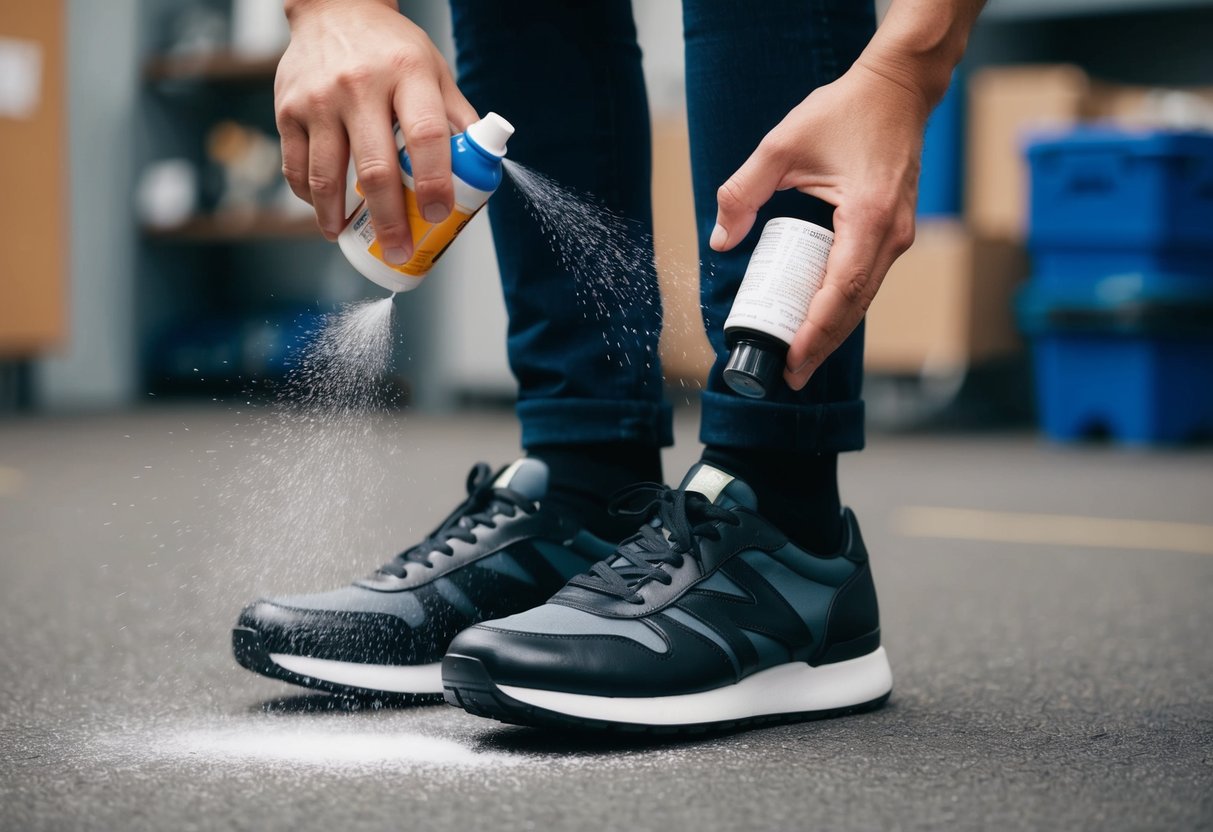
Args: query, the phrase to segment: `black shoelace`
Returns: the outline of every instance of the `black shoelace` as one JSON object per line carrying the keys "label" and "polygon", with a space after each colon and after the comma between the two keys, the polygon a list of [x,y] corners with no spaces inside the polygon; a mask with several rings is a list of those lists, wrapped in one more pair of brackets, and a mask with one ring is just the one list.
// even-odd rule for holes
{"label": "black shoelace", "polygon": [[447,518],[420,543],[399,554],[389,563],[379,569],[379,573],[400,578],[405,577],[409,564],[419,564],[432,569],[431,555],[439,553],[451,556],[454,551],[450,544],[452,540],[476,543],[474,528],[479,527],[496,528],[495,516],[514,517],[519,510],[529,514],[538,510],[538,503],[511,489],[493,486],[495,476],[487,464],[477,463],[470,472],[466,484],[468,497]]}
{"label": "black shoelace", "polygon": [[719,522],[738,525],[741,521],[732,511],[714,505],[699,493],[670,488],[656,483],[641,483],[619,492],[613,500],[610,509],[614,514],[640,517],[645,521],[639,532],[623,541],[612,557],[594,565],[588,573],[573,578],[569,584],[638,604],[644,603],[637,590],[653,579],[668,586],[673,577],[661,568],[665,563],[677,568],[682,566],[686,555],[700,556],[699,544],[701,539],[720,540]]}

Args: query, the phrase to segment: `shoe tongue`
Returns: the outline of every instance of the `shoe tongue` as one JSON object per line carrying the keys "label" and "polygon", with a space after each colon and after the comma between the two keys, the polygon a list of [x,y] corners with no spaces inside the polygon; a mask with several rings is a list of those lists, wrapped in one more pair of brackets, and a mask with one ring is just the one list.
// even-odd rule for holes
{"label": "shoe tongue", "polygon": [[753,490],[749,485],[725,471],[704,462],[699,462],[690,469],[680,485],[681,490],[692,491],[703,495],[715,505],[725,508],[740,506],[753,510],[757,510],[757,498]]}
{"label": "shoe tongue", "polygon": [[541,460],[524,457],[513,462],[498,474],[492,485],[498,488],[508,488],[531,500],[542,500],[547,494],[549,475],[547,465]]}

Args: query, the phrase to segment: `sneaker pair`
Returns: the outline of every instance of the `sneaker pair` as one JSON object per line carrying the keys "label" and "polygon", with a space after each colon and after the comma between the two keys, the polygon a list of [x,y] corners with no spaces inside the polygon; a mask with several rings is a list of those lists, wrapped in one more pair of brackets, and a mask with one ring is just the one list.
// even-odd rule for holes
{"label": "sneaker pair", "polygon": [[362,581],[327,593],[259,600],[244,610],[232,637],[238,663],[263,675],[343,695],[412,697],[438,694],[471,713],[515,724],[638,731],[677,732],[824,717],[879,707],[889,696],[892,675],[880,641],[877,604],[867,554],[852,512],[844,510],[845,537],[837,552],[822,555],[801,549],[761,516],[754,492],[745,482],[702,462],[693,467],[677,490],[651,483],[635,486],[616,497],[615,510],[636,516],[640,531],[617,545],[598,539],[545,504],[547,469],[541,461],[521,458],[495,475],[482,463],[469,474],[467,499],[425,539]]}

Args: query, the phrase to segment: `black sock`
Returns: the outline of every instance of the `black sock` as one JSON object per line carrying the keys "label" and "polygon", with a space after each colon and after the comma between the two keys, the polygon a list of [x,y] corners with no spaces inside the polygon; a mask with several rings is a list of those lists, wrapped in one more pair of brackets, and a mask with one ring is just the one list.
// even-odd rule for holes
{"label": "black sock", "polygon": [[636,443],[606,442],[604,443],[544,445],[527,448],[527,454],[546,463],[549,470],[549,492],[544,504],[572,516],[594,535],[607,540],[618,541],[637,531],[638,521],[633,517],[612,517],[607,510],[611,496],[619,490],[634,483],[646,481],[662,482],[660,451],[659,447]]}
{"label": "black sock", "polygon": [[842,535],[841,508],[837,478],[837,454],[809,454],[767,449],[727,448],[709,446],[703,451],[702,460],[742,479],[752,487],[757,495],[759,512],[800,547],[816,553],[827,554],[834,552],[840,544]]}

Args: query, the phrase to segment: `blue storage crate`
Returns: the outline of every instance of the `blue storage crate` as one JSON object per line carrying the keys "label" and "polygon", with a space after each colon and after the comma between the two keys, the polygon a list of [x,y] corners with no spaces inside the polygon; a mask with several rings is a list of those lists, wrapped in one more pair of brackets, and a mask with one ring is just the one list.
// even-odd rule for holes
{"label": "blue storage crate", "polygon": [[1029,238],[1035,280],[1056,294],[1088,295],[1102,291],[1101,284],[1110,278],[1114,284],[1137,280],[1149,294],[1200,294],[1213,298],[1213,134],[1196,132],[1132,133],[1104,128],[1082,128],[1052,139],[1038,139],[1027,148],[1031,169],[1030,227]]}
{"label": "blue storage crate", "polygon": [[1031,173],[1029,240],[1033,250],[1052,248],[1187,250],[1213,256],[1213,133],[1155,131],[1143,133],[1087,126],[1053,138],[1036,138],[1027,149]]}
{"label": "blue storage crate", "polygon": [[1213,301],[1197,302],[1177,298],[1161,301],[1140,297],[1112,302],[1092,297],[1084,306],[1050,296],[1038,285],[1029,285],[1019,300],[1020,323],[1032,342],[1038,410],[1045,433],[1058,441],[1073,441],[1099,432],[1126,443],[1172,443],[1213,437]]}
{"label": "blue storage crate", "polygon": [[963,135],[965,87],[959,75],[955,74],[944,97],[929,118],[926,125],[921,162],[916,213],[920,217],[956,217],[961,214],[962,204]]}
{"label": "blue storage crate", "polygon": [[1029,337],[1067,332],[1072,333],[1115,333],[1134,336],[1152,335],[1188,339],[1213,338],[1213,298],[1190,296],[1117,293],[1104,296],[1089,296],[1075,300],[1074,296],[1058,296],[1046,290],[1037,281],[1029,281],[1020,292],[1016,302],[1018,319],[1023,332]]}
{"label": "blue storage crate", "polygon": [[1213,252],[1172,251],[1123,248],[1080,248],[1042,247],[1031,250],[1032,281],[1058,297],[1080,297],[1102,296],[1111,293],[1122,296],[1126,287],[1136,287],[1135,291],[1152,296],[1201,296],[1213,299]]}
{"label": "blue storage crate", "polygon": [[1044,432],[1056,441],[1074,441],[1100,432],[1129,444],[1172,443],[1209,438],[1213,433],[1213,336],[1201,339],[1175,339],[1154,335],[1129,335],[1113,332],[1074,332],[1058,331],[1037,336],[1033,341],[1037,404]]}
{"label": "blue storage crate", "polygon": [[192,382],[200,379],[273,378],[284,376],[297,362],[300,348],[322,324],[322,315],[308,309],[289,308],[270,312],[255,318],[221,315],[200,317],[175,327],[159,337],[154,344],[150,366],[155,377],[171,382]]}

